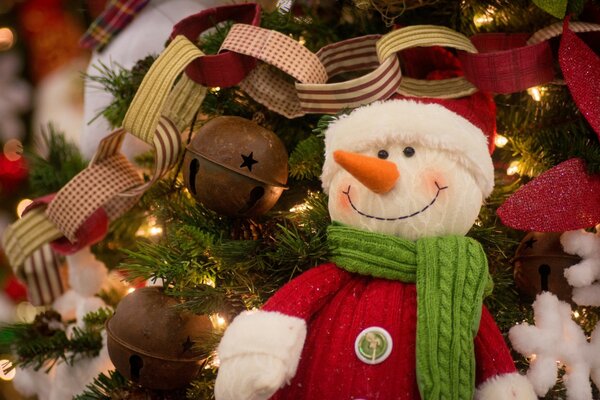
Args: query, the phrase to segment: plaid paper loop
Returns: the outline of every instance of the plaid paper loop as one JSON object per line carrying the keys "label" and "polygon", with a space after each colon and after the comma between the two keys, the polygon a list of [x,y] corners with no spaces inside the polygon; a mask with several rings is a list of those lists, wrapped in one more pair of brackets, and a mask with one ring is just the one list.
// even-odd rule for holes
{"label": "plaid paper loop", "polygon": [[346,108],[353,108],[379,100],[386,99],[395,93],[402,77],[398,58],[393,54],[380,63],[377,55],[376,44],[381,35],[370,35],[351,39],[329,45],[321,49],[317,54],[325,67],[330,77],[346,72],[375,69],[364,76],[344,82],[324,84],[306,84],[296,83],[296,88],[301,107],[304,113],[336,113]]}
{"label": "plaid paper loop", "polygon": [[241,24],[234,24],[222,45],[220,50],[228,50],[247,55],[273,66],[291,76],[296,80],[302,83],[325,83],[328,78],[326,70],[316,55],[293,39],[281,33],[256,26]]}
{"label": "plaid paper loop", "polygon": [[121,154],[117,152],[110,157],[97,159],[76,176],[58,192],[55,198],[49,205],[46,211],[47,218],[59,229],[70,242],[76,242],[78,230],[91,214],[99,208],[108,205],[111,212],[108,218],[112,219],[124,213],[127,209],[116,209],[114,206],[110,207],[110,202],[117,194],[133,187],[141,185],[143,182],[133,165]]}
{"label": "plaid paper loop", "polygon": [[[466,36],[448,28],[428,25],[416,25],[396,30],[384,35],[377,43],[377,52],[380,61],[385,60],[392,55],[412,47],[435,46],[451,47],[471,53],[477,53],[477,49]],[[470,95],[479,89],[462,77],[438,80],[422,80],[404,77],[400,83],[397,92],[405,96],[443,98],[458,98]]]}
{"label": "plaid paper loop", "polygon": [[[512,93],[521,91],[531,87],[544,84],[553,80],[555,76],[555,62],[549,39],[562,34],[562,23],[557,23],[540,30],[529,37],[525,34],[503,34],[495,33],[474,35],[471,40],[478,50],[478,54],[459,52],[459,56],[466,78],[481,90],[496,93]],[[576,22],[571,24],[576,32],[587,32],[600,30],[600,25]]]}
{"label": "plaid paper loop", "polygon": [[90,26],[80,40],[80,46],[88,49],[101,51],[119,32],[129,25],[131,21],[149,2],[149,0],[111,0],[102,13]]}

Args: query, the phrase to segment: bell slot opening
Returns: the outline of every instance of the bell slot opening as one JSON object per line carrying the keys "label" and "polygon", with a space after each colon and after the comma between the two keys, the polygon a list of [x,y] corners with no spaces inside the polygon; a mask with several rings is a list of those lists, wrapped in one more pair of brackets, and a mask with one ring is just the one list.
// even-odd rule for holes
{"label": "bell slot opening", "polygon": [[141,369],[143,368],[143,361],[141,357],[137,355],[132,355],[129,359],[131,380],[135,382],[139,381]]}
{"label": "bell slot opening", "polygon": [[538,271],[540,275],[541,291],[548,291],[549,289],[549,278],[551,271],[551,270],[550,266],[546,264],[541,264],[538,270]]}
{"label": "bell slot opening", "polygon": [[190,165],[189,174],[189,184],[191,192],[195,195],[197,194],[196,185],[196,176],[199,170],[199,163],[198,159],[194,158],[193,158]]}

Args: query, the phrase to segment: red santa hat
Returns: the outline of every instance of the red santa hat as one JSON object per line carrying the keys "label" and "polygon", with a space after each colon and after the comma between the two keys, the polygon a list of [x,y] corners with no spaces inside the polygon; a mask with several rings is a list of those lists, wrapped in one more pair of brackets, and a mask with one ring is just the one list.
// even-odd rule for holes
{"label": "red santa hat", "polygon": [[394,99],[375,103],[359,108],[331,123],[325,135],[325,161],[321,178],[324,190],[327,192],[332,179],[340,167],[333,161],[333,151],[340,150],[363,152],[397,143],[408,146],[412,144],[445,151],[464,168],[471,173],[485,198],[491,194],[494,184],[494,171],[491,156],[494,147],[495,123],[495,108],[492,100],[487,94],[477,93],[471,96],[459,99],[443,99],[398,97]]}

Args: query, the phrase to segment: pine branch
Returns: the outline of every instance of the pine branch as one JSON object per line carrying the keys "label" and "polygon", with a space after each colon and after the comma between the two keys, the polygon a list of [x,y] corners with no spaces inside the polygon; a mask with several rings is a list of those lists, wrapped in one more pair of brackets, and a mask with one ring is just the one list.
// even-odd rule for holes
{"label": "pine branch", "polygon": [[324,160],[324,144],[322,138],[315,136],[310,136],[310,137],[300,142],[291,154],[289,158],[289,175],[298,180],[319,178]]}
{"label": "pine branch", "polygon": [[130,382],[117,371],[109,371],[108,375],[101,373],[98,377],[94,378],[94,381],[86,386],[86,390],[81,394],[74,397],[74,400],[101,400],[124,399],[124,397],[120,397],[118,393],[122,392],[130,387]]}
{"label": "pine branch", "polygon": [[157,56],[150,55],[145,58],[138,61],[132,69],[128,70],[117,64],[111,65],[107,65],[100,61],[99,64],[94,67],[99,75],[84,75],[85,80],[98,84],[100,89],[111,94],[115,99],[99,114],[94,119],[101,115],[106,118],[113,128],[121,126],[126,113],[145,75]]}
{"label": "pine branch", "polygon": [[87,314],[83,319],[84,327],[72,326],[71,333],[67,335],[67,324],[63,323],[60,314],[54,311],[47,311],[37,315],[33,323],[29,324],[20,323],[4,326],[0,332],[0,347],[11,347],[17,358],[13,363],[16,366],[31,366],[37,370],[43,367],[50,368],[57,362],[63,361],[71,365],[81,357],[94,357],[98,355],[102,347],[103,340],[101,332],[107,319],[112,315],[112,311],[105,309],[101,309],[95,312]]}
{"label": "pine branch", "polygon": [[64,133],[57,130],[52,124],[48,124],[47,129],[43,130],[41,135],[42,147],[48,149],[48,155],[43,157],[35,153],[29,152],[26,154],[30,167],[29,181],[30,191],[30,197],[35,198],[48,194],[57,192],[76,175],[86,167],[87,163],[79,151],[76,145],[70,142],[65,138]]}

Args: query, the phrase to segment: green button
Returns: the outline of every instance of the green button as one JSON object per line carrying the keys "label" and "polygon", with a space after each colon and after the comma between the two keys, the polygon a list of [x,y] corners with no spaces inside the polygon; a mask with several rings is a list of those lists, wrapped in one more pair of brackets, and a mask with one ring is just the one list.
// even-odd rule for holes
{"label": "green button", "polygon": [[380,327],[370,327],[363,330],[357,337],[355,343],[355,351],[358,358],[362,361],[368,364],[377,364],[382,362],[387,359],[391,352],[393,343],[390,334],[384,329]]}

